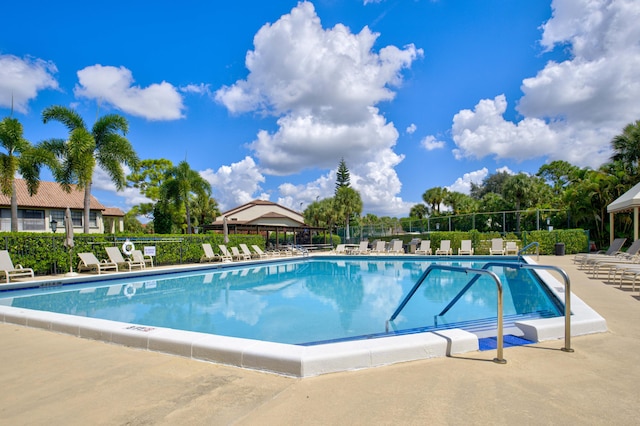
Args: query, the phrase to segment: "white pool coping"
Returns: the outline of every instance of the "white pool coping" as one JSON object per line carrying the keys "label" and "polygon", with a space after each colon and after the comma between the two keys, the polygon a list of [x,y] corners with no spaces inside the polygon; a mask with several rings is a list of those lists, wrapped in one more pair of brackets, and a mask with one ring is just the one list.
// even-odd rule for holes
{"label": "white pool coping", "polygon": [[[29,327],[33,327],[114,344],[186,357],[198,360],[234,366],[301,378],[342,371],[356,370],[477,351],[479,347],[478,336],[463,330],[456,329],[333,343],[311,346],[302,346],[261,341],[139,325],[0,305],[0,321]],[[606,321],[573,293],[571,299],[571,337],[607,331]],[[516,326],[521,329],[525,338],[535,342],[564,338],[564,317],[516,322]],[[538,275],[564,304],[564,285],[545,270],[535,270]],[[529,264],[536,264],[531,258],[525,258]]]}

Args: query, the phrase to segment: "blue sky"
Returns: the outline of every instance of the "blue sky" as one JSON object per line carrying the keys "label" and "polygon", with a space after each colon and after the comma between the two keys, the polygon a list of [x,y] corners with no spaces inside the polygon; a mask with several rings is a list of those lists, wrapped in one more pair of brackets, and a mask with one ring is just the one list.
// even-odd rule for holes
{"label": "blue sky", "polygon": [[[110,2],[97,8],[81,1],[49,2],[25,0],[4,5],[0,37],[0,117],[9,116],[13,96],[14,114],[25,126],[25,136],[33,143],[67,134],[59,123],[41,124],[42,108],[57,104],[75,108],[91,126],[97,114],[120,113],[130,121],[129,139],[141,158],[167,158],[176,163],[185,159],[213,185],[213,194],[224,211],[256,198],[268,199],[296,209],[333,194],[337,164],[344,158],[350,170],[352,186],[362,193],[365,213],[403,217],[428,188],[439,186],[462,192],[496,171],[535,173],[543,163],[560,159],[581,166],[597,167],[610,157],[610,139],[640,115],[640,2],[631,0],[477,1],[447,0],[355,0],[207,2],[203,1]],[[144,199],[132,187],[119,194],[100,169],[94,174],[94,194],[105,204],[127,210]]]}

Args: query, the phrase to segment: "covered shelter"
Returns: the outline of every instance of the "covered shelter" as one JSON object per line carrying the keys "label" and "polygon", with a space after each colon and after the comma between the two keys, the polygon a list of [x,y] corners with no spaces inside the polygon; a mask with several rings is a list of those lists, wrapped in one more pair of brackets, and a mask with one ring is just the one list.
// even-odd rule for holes
{"label": "covered shelter", "polygon": [[633,187],[607,206],[607,212],[609,213],[610,229],[610,242],[613,242],[614,238],[614,214],[619,213],[628,212],[633,211],[634,242],[639,238],[639,227],[640,205],[640,182]]}
{"label": "covered shelter", "polygon": [[293,243],[299,245],[311,245],[312,237],[315,232],[323,232],[325,228],[315,227],[305,224],[302,214],[273,202],[264,200],[253,200],[253,201],[224,212],[212,223],[203,226],[205,232],[211,230],[223,233],[226,219],[228,234],[258,234],[263,235],[268,244],[270,231],[275,233],[275,246],[278,247],[282,236],[292,235]]}

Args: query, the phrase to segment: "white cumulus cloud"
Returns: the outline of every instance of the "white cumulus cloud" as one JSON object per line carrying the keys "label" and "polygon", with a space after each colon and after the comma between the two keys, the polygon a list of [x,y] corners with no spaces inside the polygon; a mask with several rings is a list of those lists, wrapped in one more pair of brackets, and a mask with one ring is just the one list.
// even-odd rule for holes
{"label": "white cumulus cloud", "polygon": [[553,16],[542,27],[541,46],[548,51],[558,48],[569,50],[570,57],[562,62],[550,61],[535,76],[523,80],[521,88],[524,94],[515,107],[523,118],[516,122],[504,119],[507,101],[503,95],[479,101],[473,110],[462,110],[454,117],[452,131],[454,141],[457,145],[456,156],[481,158],[487,156],[520,160],[538,157],[553,160],[565,160],[577,165],[597,167],[611,156],[610,141],[625,125],[634,121],[640,116],[640,45],[640,2],[629,0],[553,0]]}
{"label": "white cumulus cloud", "polygon": [[431,151],[436,149],[440,149],[444,148],[446,142],[436,139],[434,136],[430,135],[422,139],[420,143],[422,147],[428,151]]}
{"label": "white cumulus cloud", "polygon": [[29,101],[37,97],[39,91],[49,89],[57,90],[59,87],[58,83],[54,76],[57,72],[57,68],[53,62],[43,60],[29,57],[22,58],[12,55],[0,55],[0,106],[10,108],[12,104],[15,111],[26,113],[28,110],[28,105]]}
{"label": "white cumulus cloud", "polygon": [[477,185],[481,184],[483,180],[487,177],[489,172],[487,168],[482,168],[482,169],[467,173],[466,173],[461,177],[456,180],[451,186],[447,187],[448,190],[454,192],[458,192],[466,194],[470,194],[471,188],[472,183]]}
{"label": "white cumulus cloud", "polygon": [[90,99],[95,99],[108,104],[128,114],[151,120],[176,120],[184,117],[183,112],[184,108],[183,99],[177,88],[167,82],[155,83],[143,88],[135,85],[132,73],[129,69],[122,67],[104,66],[97,64],[83,69],[77,72],[79,82],[74,89],[74,94],[78,97],[82,97]]}
{"label": "white cumulus cloud", "polygon": [[[353,175],[360,171],[361,182],[352,186],[360,191],[367,209],[379,202],[380,189],[369,185],[377,186],[398,191],[401,186],[394,168],[403,158],[392,152],[399,135],[393,123],[388,122],[375,105],[381,102],[390,101],[396,96],[392,89],[402,83],[402,70],[408,68],[423,52],[411,44],[404,47],[387,46],[373,51],[378,35],[366,27],[356,34],[340,23],[329,29],[323,28],[312,4],[308,2],[301,2],[288,14],[284,15],[274,23],[264,25],[254,37],[254,50],[247,52],[245,63],[249,73],[247,78],[221,88],[215,94],[215,99],[233,113],[256,112],[271,114],[277,117],[277,131],[261,130],[250,146],[264,174],[289,175],[308,169],[327,169],[335,167],[341,158],[345,159]],[[312,181],[306,201],[287,194],[289,187],[281,187],[283,202],[297,204],[313,200],[315,192],[311,189],[315,185]],[[402,204],[394,192],[385,201],[393,205]]]}

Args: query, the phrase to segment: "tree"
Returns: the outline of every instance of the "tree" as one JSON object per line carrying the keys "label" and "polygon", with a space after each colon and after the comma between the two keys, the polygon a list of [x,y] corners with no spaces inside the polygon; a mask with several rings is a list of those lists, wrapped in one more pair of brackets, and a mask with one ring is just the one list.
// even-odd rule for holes
{"label": "tree", "polygon": [[97,164],[109,175],[117,190],[121,190],[126,186],[126,182],[123,164],[130,166],[135,164],[139,160],[131,144],[125,137],[128,130],[128,121],[123,117],[116,114],[105,115],[97,120],[89,132],[84,121],[76,111],[63,106],[53,106],[45,109],[42,114],[43,122],[47,123],[52,120],[61,122],[69,132],[69,140],[51,139],[42,144],[59,158],[60,163],[53,172],[55,178],[67,192],[71,191],[71,184],[76,184],[78,188],[84,189],[84,214],[83,225],[85,233],[89,233],[89,227],[91,192],[94,170]]}
{"label": "tree", "polygon": [[362,201],[359,193],[355,190],[347,186],[338,187],[335,197],[335,206],[338,207],[340,212],[345,221],[346,225],[345,238],[350,240],[349,230],[349,226],[352,215],[355,214],[360,215],[362,212]]}
{"label": "tree", "polygon": [[428,212],[426,207],[423,203],[418,203],[413,206],[410,210],[410,217],[413,218],[422,219],[427,216]]}
{"label": "tree", "polygon": [[211,185],[197,172],[191,169],[189,165],[186,161],[181,161],[178,165],[172,168],[166,173],[165,180],[160,190],[161,199],[168,200],[173,200],[174,207],[184,206],[186,210],[186,222],[188,235],[192,233],[191,220],[191,201],[193,194],[199,197],[204,197],[209,198],[211,194]]}
{"label": "tree", "polygon": [[349,172],[343,157],[340,161],[337,171],[335,193],[337,194],[338,190],[343,187],[350,187],[350,176]]}
{"label": "tree", "polygon": [[139,189],[141,194],[153,202],[147,203],[141,203],[136,214],[147,216],[151,216],[154,207],[154,203],[158,201],[160,197],[160,189],[164,181],[168,171],[173,167],[173,163],[167,159],[146,159],[140,161],[131,167],[131,172],[127,177],[128,183],[135,188]]}
{"label": "tree", "polygon": [[477,199],[481,199],[485,194],[490,193],[502,194],[504,184],[512,175],[506,172],[500,172],[488,176],[484,179],[481,185],[479,185],[472,183],[471,186],[470,194],[473,198]]}
{"label": "tree", "polygon": [[614,161],[620,161],[625,167],[630,175],[636,176],[640,173],[639,169],[640,165],[640,120],[638,120],[634,123],[629,124],[623,129],[623,133],[614,137],[611,143],[614,153],[611,158]]}
{"label": "tree", "polygon": [[[27,187],[30,195],[36,194],[39,183],[39,170],[35,173],[28,171],[29,166],[26,155],[20,156],[20,154],[26,154],[33,149],[30,143],[23,136],[23,128],[21,123],[15,118],[7,117],[0,122],[0,144],[6,151],[6,153],[0,153],[0,187],[3,194],[10,197],[11,201],[11,232],[18,232],[18,210],[16,189],[15,182],[15,176],[18,171],[22,173],[27,183]],[[35,164],[30,167],[37,167]]]}
{"label": "tree", "polygon": [[217,202],[213,197],[201,197],[199,196],[191,201],[191,205],[192,215],[197,226],[214,222],[220,214]]}
{"label": "tree", "polygon": [[438,215],[440,212],[440,205],[444,200],[447,193],[448,192],[446,188],[439,187],[435,187],[427,190],[423,195],[423,200],[427,205],[431,207],[431,213],[436,212]]}
{"label": "tree", "polygon": [[529,176],[523,173],[518,174],[510,177],[505,183],[503,187],[503,196],[505,200],[513,203],[516,211],[516,232],[520,232],[521,215],[520,210],[527,201],[528,198],[532,191],[532,185]]}

